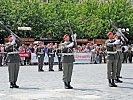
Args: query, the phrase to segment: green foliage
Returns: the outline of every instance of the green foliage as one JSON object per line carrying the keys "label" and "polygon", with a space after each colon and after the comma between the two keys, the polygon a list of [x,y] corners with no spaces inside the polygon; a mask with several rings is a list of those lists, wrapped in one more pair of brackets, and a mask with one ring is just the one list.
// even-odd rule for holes
{"label": "green foliage", "polygon": [[[67,34],[65,33],[71,34],[71,32],[68,24],[68,20],[70,21],[73,32],[78,34],[78,38],[86,38],[90,39],[97,38],[106,38],[106,34],[108,31],[112,31],[113,29],[110,25],[109,19],[111,19],[115,22],[118,27],[126,28],[130,28],[130,33],[129,31],[130,37],[133,33],[133,10],[129,1],[128,3],[127,0],[114,0],[114,2],[102,3],[104,2],[98,2],[98,0],[87,0],[89,1],[79,3],[78,0],[52,0],[48,3],[44,2],[41,2],[44,0],[0,0],[0,21],[9,26],[12,30],[16,30],[17,34],[21,37],[36,37],[34,38],[40,37],[44,37],[47,35],[45,34],[50,34],[52,36],[56,36],[60,39],[62,39],[63,34]],[[22,26],[27,26],[32,28],[32,30],[26,32],[26,35],[24,35],[25,31],[18,31],[17,28]],[[10,34],[5,31],[2,30],[1,32],[0,30],[0,34],[4,34],[5,38],[8,34]]]}

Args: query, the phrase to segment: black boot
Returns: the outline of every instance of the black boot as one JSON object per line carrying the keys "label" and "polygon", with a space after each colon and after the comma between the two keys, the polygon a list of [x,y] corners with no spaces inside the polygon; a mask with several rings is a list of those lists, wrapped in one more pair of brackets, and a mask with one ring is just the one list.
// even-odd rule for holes
{"label": "black boot", "polygon": [[13,82],[10,82],[10,88],[14,88],[14,86]]}
{"label": "black boot", "polygon": [[19,88],[19,86],[15,84],[17,83],[15,81],[14,84],[14,88]]}
{"label": "black boot", "polygon": [[60,63],[58,69],[59,67],[59,71],[64,71],[62,69],[62,65]]}
{"label": "black boot", "polygon": [[49,68],[49,71],[54,71],[54,70]]}
{"label": "black boot", "polygon": [[38,72],[44,72],[44,70],[43,69],[39,69]]}
{"label": "black boot", "polygon": [[73,88],[70,84],[70,82],[68,82],[68,85],[69,89],[73,89]]}
{"label": "black boot", "polygon": [[118,78],[114,80],[118,83],[122,83],[124,81],[119,80],[119,77],[116,77]]}
{"label": "black boot", "polygon": [[119,76],[119,78],[122,78],[122,76]]}
{"label": "black boot", "polygon": [[114,81],[114,79],[112,79],[112,87],[117,87],[117,86]]}
{"label": "black boot", "polygon": [[65,89],[69,89],[69,87],[67,83],[68,82],[64,82],[64,85]]}
{"label": "black boot", "polygon": [[109,85],[109,87],[112,87],[112,84],[111,79],[108,79]]}

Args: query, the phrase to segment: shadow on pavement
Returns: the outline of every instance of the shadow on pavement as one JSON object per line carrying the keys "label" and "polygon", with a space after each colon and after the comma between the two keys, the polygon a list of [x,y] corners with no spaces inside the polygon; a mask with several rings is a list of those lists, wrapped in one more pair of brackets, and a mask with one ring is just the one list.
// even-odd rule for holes
{"label": "shadow on pavement", "polygon": [[121,78],[124,79],[133,79],[133,78]]}
{"label": "shadow on pavement", "polygon": [[95,89],[88,89],[84,88],[86,89],[80,88],[75,88],[72,90],[83,91],[92,91],[103,92],[103,91]]}
{"label": "shadow on pavement", "polygon": [[129,82],[124,82],[125,84],[129,84],[133,85],[133,83]]}
{"label": "shadow on pavement", "polygon": [[118,88],[129,89],[133,90],[133,87],[123,87],[119,86]]}
{"label": "shadow on pavement", "polygon": [[18,89],[27,90],[40,90],[40,88],[27,87],[21,87]]}

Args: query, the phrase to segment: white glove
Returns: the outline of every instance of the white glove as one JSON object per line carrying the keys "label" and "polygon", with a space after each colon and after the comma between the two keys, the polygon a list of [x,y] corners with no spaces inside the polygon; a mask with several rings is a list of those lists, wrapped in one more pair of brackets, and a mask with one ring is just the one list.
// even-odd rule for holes
{"label": "white glove", "polygon": [[74,41],[74,34],[71,35],[72,41]]}
{"label": "white glove", "polygon": [[74,46],[74,42],[71,43],[65,47],[69,48]]}
{"label": "white glove", "polygon": [[121,44],[120,40],[116,40],[113,44],[117,44],[115,45]]}
{"label": "white glove", "polygon": [[16,40],[16,38],[12,33],[12,39],[15,40]]}
{"label": "white glove", "polygon": [[75,34],[73,34],[71,35],[72,41],[75,41],[77,36],[76,32]]}
{"label": "white glove", "polygon": [[125,39],[121,36],[122,41],[125,41]]}
{"label": "white glove", "polygon": [[75,32],[74,36],[74,40],[76,40],[77,34]]}
{"label": "white glove", "polygon": [[14,39],[11,43],[11,45],[14,45],[16,43]]}

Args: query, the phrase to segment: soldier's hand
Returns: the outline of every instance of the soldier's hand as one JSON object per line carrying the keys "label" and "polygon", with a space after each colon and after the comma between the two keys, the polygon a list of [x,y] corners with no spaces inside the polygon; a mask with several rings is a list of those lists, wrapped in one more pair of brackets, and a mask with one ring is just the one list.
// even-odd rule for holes
{"label": "soldier's hand", "polygon": [[16,43],[14,39],[11,43],[11,45],[17,44]]}
{"label": "soldier's hand", "polygon": [[74,38],[75,41],[77,37],[77,36],[76,32],[73,36]]}
{"label": "soldier's hand", "polygon": [[15,40],[16,40],[16,38],[12,33],[12,39]]}
{"label": "soldier's hand", "polygon": [[113,43],[116,45],[117,45],[121,44],[120,40],[117,40]]}

